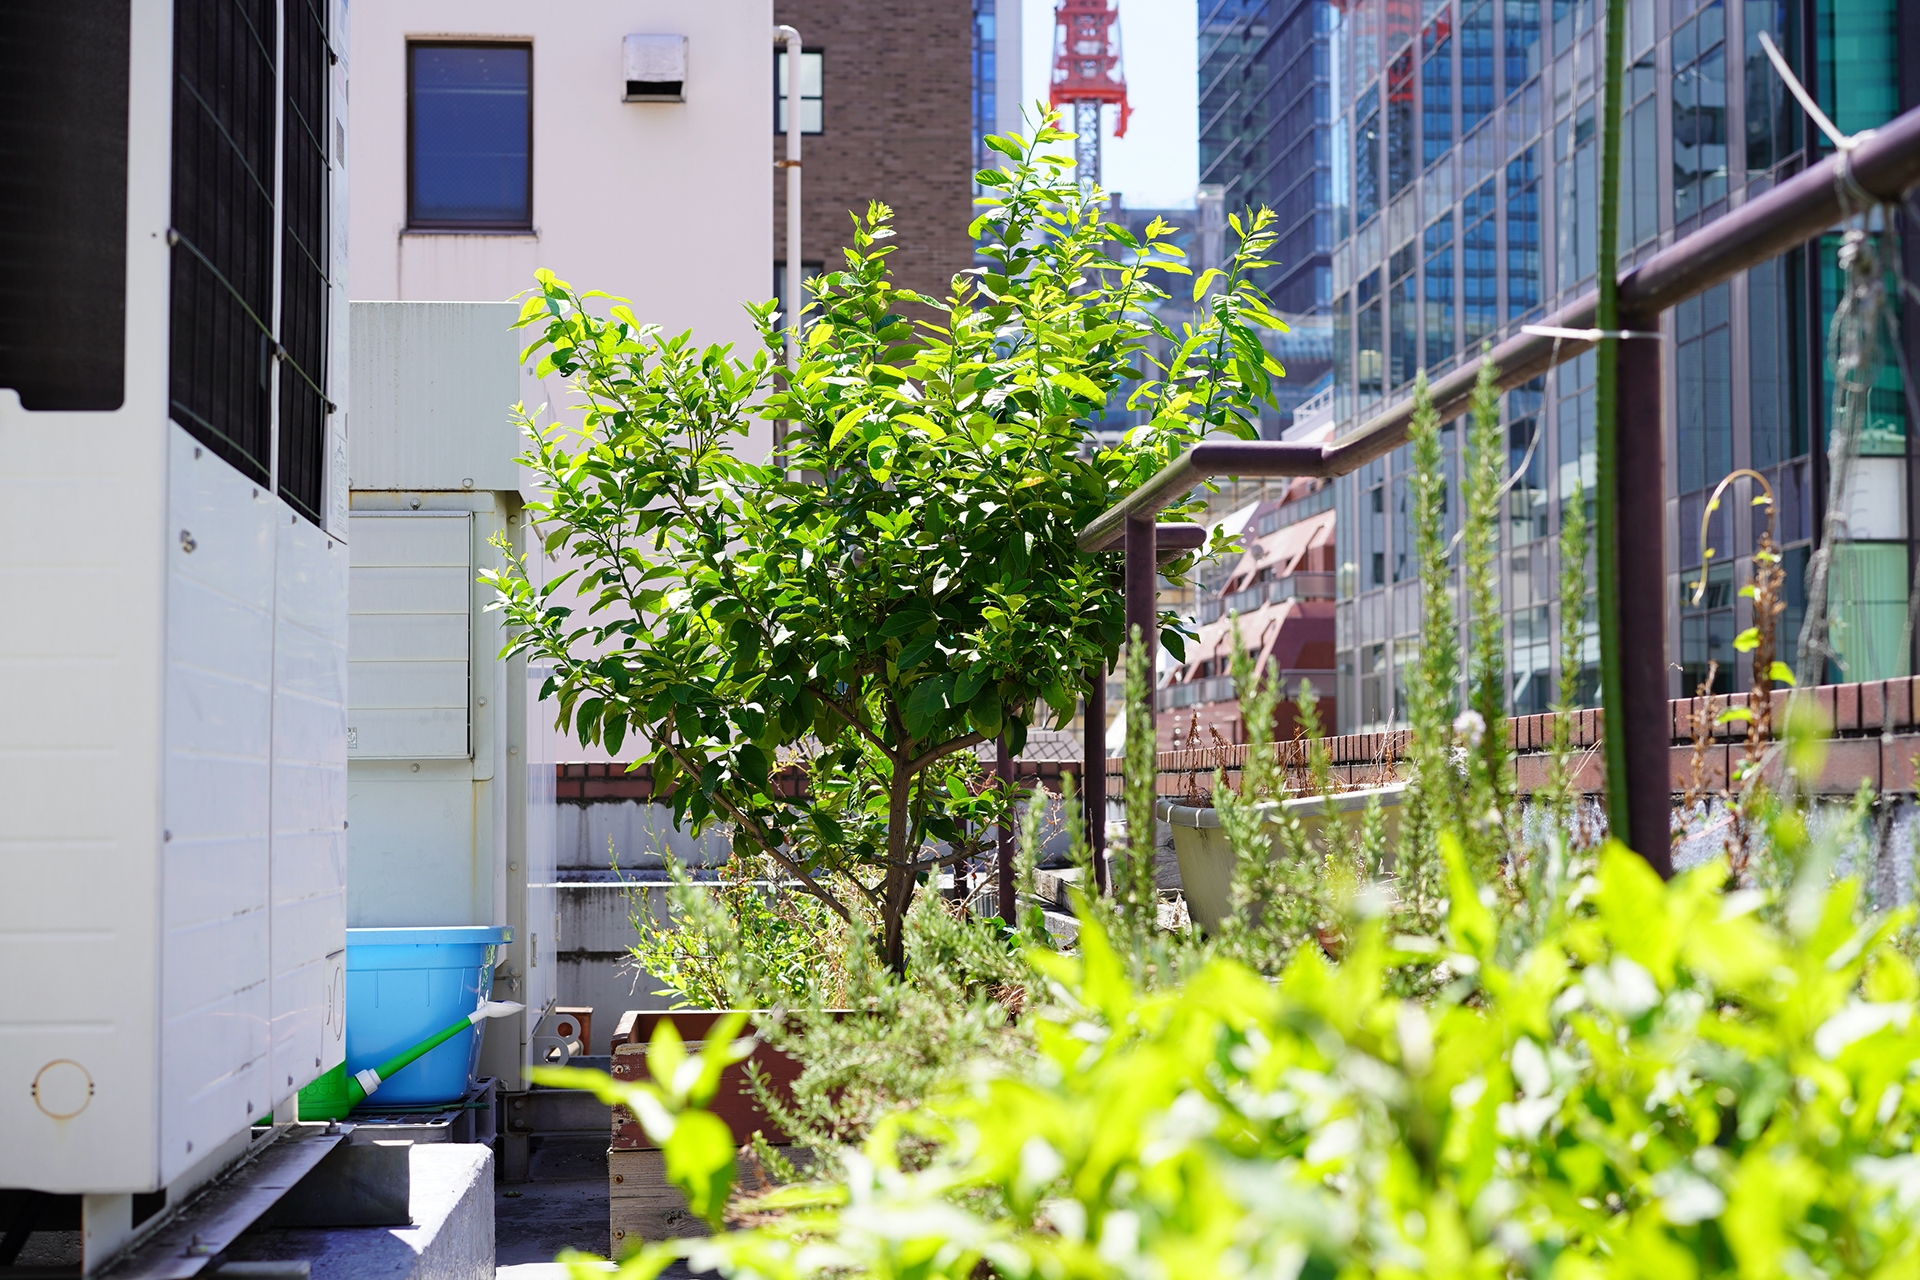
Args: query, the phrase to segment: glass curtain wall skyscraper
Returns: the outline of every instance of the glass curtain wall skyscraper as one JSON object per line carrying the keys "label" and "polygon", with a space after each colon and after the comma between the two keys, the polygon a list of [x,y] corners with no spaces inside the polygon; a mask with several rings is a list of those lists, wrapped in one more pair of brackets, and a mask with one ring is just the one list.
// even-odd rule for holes
{"label": "glass curtain wall skyscraper", "polygon": [[1264,205],[1276,213],[1278,238],[1270,257],[1276,264],[1261,283],[1276,309],[1289,318],[1290,333],[1272,335],[1269,345],[1289,373],[1280,388],[1278,417],[1263,425],[1274,436],[1291,424],[1294,408],[1329,385],[1332,368],[1331,253],[1334,246],[1334,166],[1331,145],[1332,64],[1328,37],[1335,10],[1329,0],[1199,0],[1199,183],[1220,188],[1225,212],[1233,216]]}
{"label": "glass curtain wall skyscraper", "polygon": [[[1331,294],[1335,435],[1347,433],[1410,392],[1417,369],[1435,376],[1593,288],[1598,224],[1601,10],[1594,0],[1351,0],[1329,7],[1326,37],[1332,118]],[[1825,503],[1825,444],[1832,390],[1823,348],[1841,283],[1834,235],[1749,271],[1663,316],[1670,693],[1693,692],[1712,668],[1717,690],[1745,688],[1750,675],[1733,639],[1749,622],[1744,586],[1765,510],[1724,501],[1703,544],[1714,549],[1704,591],[1694,591],[1705,557],[1699,529],[1710,490],[1735,467],[1761,471],[1778,497],[1775,539],[1787,549],[1789,638],[1800,624],[1801,583]],[[1624,270],[1820,157],[1759,45],[1768,32],[1848,132],[1880,123],[1901,109],[1900,50],[1893,0],[1629,0],[1618,250]],[[1593,484],[1593,355],[1587,354],[1504,396],[1503,423],[1512,482],[1502,502],[1500,572],[1512,712],[1549,710],[1557,683],[1558,538],[1564,510]],[[1413,557],[1407,447],[1337,482],[1339,709],[1344,732],[1405,723],[1405,672],[1416,651],[1420,592]],[[1891,356],[1875,395],[1833,579],[1835,644],[1844,660],[1816,678],[1873,679],[1908,673],[1911,655],[1899,645],[1911,572],[1915,460],[1900,378]],[[1445,431],[1450,483],[1457,482],[1462,428]],[[1579,672],[1590,700],[1598,649],[1589,639]],[[1447,518],[1458,521],[1457,485]]]}

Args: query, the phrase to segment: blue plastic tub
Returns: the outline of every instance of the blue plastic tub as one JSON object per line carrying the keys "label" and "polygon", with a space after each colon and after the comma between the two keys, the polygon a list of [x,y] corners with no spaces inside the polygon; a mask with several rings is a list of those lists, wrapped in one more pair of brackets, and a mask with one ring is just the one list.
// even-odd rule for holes
{"label": "blue plastic tub", "polygon": [[[498,946],[512,939],[507,925],[409,928],[351,928],[346,930],[346,1063],[348,1075],[378,1065],[472,1012],[489,996]],[[478,1027],[470,1027],[382,1082],[367,1104],[374,1107],[452,1102],[462,1098],[473,1082],[481,1044]]]}

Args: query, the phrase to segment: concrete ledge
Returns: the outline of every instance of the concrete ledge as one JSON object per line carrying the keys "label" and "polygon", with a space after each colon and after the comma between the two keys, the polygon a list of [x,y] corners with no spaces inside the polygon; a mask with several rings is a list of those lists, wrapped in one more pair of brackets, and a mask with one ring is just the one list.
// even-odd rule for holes
{"label": "concrete ledge", "polygon": [[303,1260],[309,1263],[311,1280],[492,1280],[495,1269],[493,1154],[486,1145],[438,1143],[412,1146],[410,1156],[412,1226],[380,1227],[257,1229],[237,1239],[224,1256],[229,1261]]}

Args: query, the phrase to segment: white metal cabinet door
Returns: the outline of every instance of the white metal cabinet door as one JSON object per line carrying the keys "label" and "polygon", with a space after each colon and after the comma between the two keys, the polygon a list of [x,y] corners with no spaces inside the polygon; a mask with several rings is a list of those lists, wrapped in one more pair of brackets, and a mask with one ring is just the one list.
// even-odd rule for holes
{"label": "white metal cabinet door", "polygon": [[470,757],[470,628],[473,579],[470,512],[454,511],[356,513],[350,518],[349,759],[450,759]]}

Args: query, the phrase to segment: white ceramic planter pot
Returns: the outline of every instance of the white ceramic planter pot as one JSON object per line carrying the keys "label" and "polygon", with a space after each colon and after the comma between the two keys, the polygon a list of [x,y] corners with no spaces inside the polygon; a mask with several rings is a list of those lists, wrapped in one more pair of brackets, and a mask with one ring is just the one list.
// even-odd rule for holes
{"label": "white ceramic planter pot", "polygon": [[[1185,806],[1163,799],[1156,802],[1156,817],[1169,824],[1189,915],[1204,931],[1214,932],[1231,910],[1231,890],[1235,861],[1216,808]],[[1309,841],[1358,841],[1362,813],[1373,798],[1380,798],[1389,848],[1397,839],[1405,782],[1342,793],[1329,797],[1312,796],[1261,804],[1274,826],[1274,853],[1279,854],[1278,814],[1287,813],[1298,819]]]}

